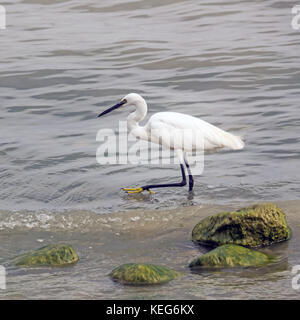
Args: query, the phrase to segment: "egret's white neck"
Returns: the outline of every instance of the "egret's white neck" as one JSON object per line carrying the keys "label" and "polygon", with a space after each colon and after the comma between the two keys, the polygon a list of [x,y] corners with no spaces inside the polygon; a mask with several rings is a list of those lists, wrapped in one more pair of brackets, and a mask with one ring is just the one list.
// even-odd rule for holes
{"label": "egret's white neck", "polygon": [[127,124],[129,131],[131,131],[138,128],[139,126],[139,122],[143,120],[146,117],[147,113],[147,104],[145,100],[141,98],[140,100],[135,103],[136,109],[136,110],[127,117]]}

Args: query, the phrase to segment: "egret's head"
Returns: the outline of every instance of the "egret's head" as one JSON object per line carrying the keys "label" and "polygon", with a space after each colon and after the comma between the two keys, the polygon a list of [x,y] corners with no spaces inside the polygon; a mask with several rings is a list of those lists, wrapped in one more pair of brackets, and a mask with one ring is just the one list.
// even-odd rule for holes
{"label": "egret's head", "polygon": [[127,105],[135,105],[139,103],[140,102],[144,102],[144,100],[139,94],[135,93],[131,93],[129,94],[128,94],[122,99],[127,101],[126,104]]}
{"label": "egret's head", "polygon": [[133,93],[129,93],[131,94],[128,94],[119,102],[113,106],[99,114],[98,117],[100,117],[110,112],[123,106],[123,107],[132,105],[136,105],[140,102],[144,102],[144,100],[139,94]]}

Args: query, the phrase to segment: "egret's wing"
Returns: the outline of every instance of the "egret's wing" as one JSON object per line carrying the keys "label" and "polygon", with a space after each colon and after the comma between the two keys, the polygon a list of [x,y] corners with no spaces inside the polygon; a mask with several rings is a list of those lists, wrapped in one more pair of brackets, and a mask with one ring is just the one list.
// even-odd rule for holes
{"label": "egret's wing", "polygon": [[[151,141],[158,143],[158,137],[164,146],[165,145],[176,149],[179,143],[179,138],[183,139],[184,134],[184,141],[193,146],[192,148],[209,150],[217,148],[228,147],[234,149],[240,149],[244,147],[244,143],[240,138],[229,133],[205,121],[186,114],[167,112],[162,112],[156,114],[151,117],[147,125],[147,130],[151,132]],[[168,143],[167,139],[171,140],[170,137],[174,137],[173,142],[172,141]]]}

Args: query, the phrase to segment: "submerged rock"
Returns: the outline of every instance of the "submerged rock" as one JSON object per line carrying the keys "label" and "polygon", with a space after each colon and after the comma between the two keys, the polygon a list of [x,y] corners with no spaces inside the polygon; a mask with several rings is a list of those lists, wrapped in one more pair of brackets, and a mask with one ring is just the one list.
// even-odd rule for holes
{"label": "submerged rock", "polygon": [[139,264],[131,263],[129,264],[124,264],[116,268],[111,272],[109,276],[115,281],[125,284],[158,284],[170,281],[180,276],[180,272],[178,272],[169,268],[150,264]]}
{"label": "submerged rock", "polygon": [[265,265],[272,261],[272,257],[260,252],[249,249],[241,246],[235,245],[222,245],[192,261],[189,266],[192,268],[197,267],[256,267]]}
{"label": "submerged rock", "polygon": [[195,226],[192,233],[192,239],[206,245],[217,246],[225,244],[235,244],[250,247],[254,247],[268,245],[290,239],[291,232],[287,224],[284,212],[274,204],[268,203],[256,205],[239,210],[235,212],[224,212],[204,219]]}
{"label": "submerged rock", "polygon": [[14,261],[17,266],[25,267],[46,266],[63,266],[72,264],[78,262],[78,256],[74,249],[70,245],[62,244],[57,245],[49,245],[22,255],[16,258]]}

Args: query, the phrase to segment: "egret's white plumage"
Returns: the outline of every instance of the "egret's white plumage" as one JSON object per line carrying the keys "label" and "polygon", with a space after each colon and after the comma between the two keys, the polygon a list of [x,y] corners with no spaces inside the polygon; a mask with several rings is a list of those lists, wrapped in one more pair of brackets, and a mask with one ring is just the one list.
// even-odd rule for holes
{"label": "egret's white plumage", "polygon": [[179,158],[182,177],[182,181],[177,183],[154,185],[149,185],[138,188],[122,188],[129,193],[138,193],[147,190],[151,193],[150,189],[154,188],[171,187],[181,187],[187,184],[185,173],[184,164],[188,170],[189,180],[189,190],[192,191],[194,183],[193,177],[187,160],[186,153],[192,151],[204,150],[204,151],[222,148],[229,148],[235,150],[243,149],[244,143],[241,138],[225,131],[205,121],[189,115],[173,112],[161,112],[154,114],[144,126],[140,126],[139,122],[143,120],[147,114],[147,102],[138,94],[134,93],[130,93],[123,98],[119,103],[101,113],[99,117],[104,115],[118,108],[126,106],[134,106],[136,110],[128,115],[127,120],[128,130],[135,136],[141,139],[162,145],[168,148],[176,150]]}
{"label": "egret's white plumage", "polygon": [[[160,112],[153,115],[144,127],[139,126],[139,122],[143,120],[147,113],[147,105],[145,100],[140,95],[132,93],[123,98],[127,101],[126,105],[135,105],[136,110],[128,116],[128,128],[132,134],[141,139],[150,141],[156,143],[161,143],[165,146],[176,150],[176,141],[180,141],[178,135],[185,134],[184,140],[191,140],[191,143],[185,143],[188,149],[183,151],[193,151],[188,147],[191,146],[197,150],[203,149],[206,150],[211,150],[225,147],[236,150],[242,149],[244,147],[244,143],[241,138],[225,131],[201,119],[185,114],[173,112]],[[192,138],[198,134],[203,140],[197,144],[197,140]],[[170,139],[170,137],[177,137],[177,139]],[[182,144],[177,143],[180,148]]]}

